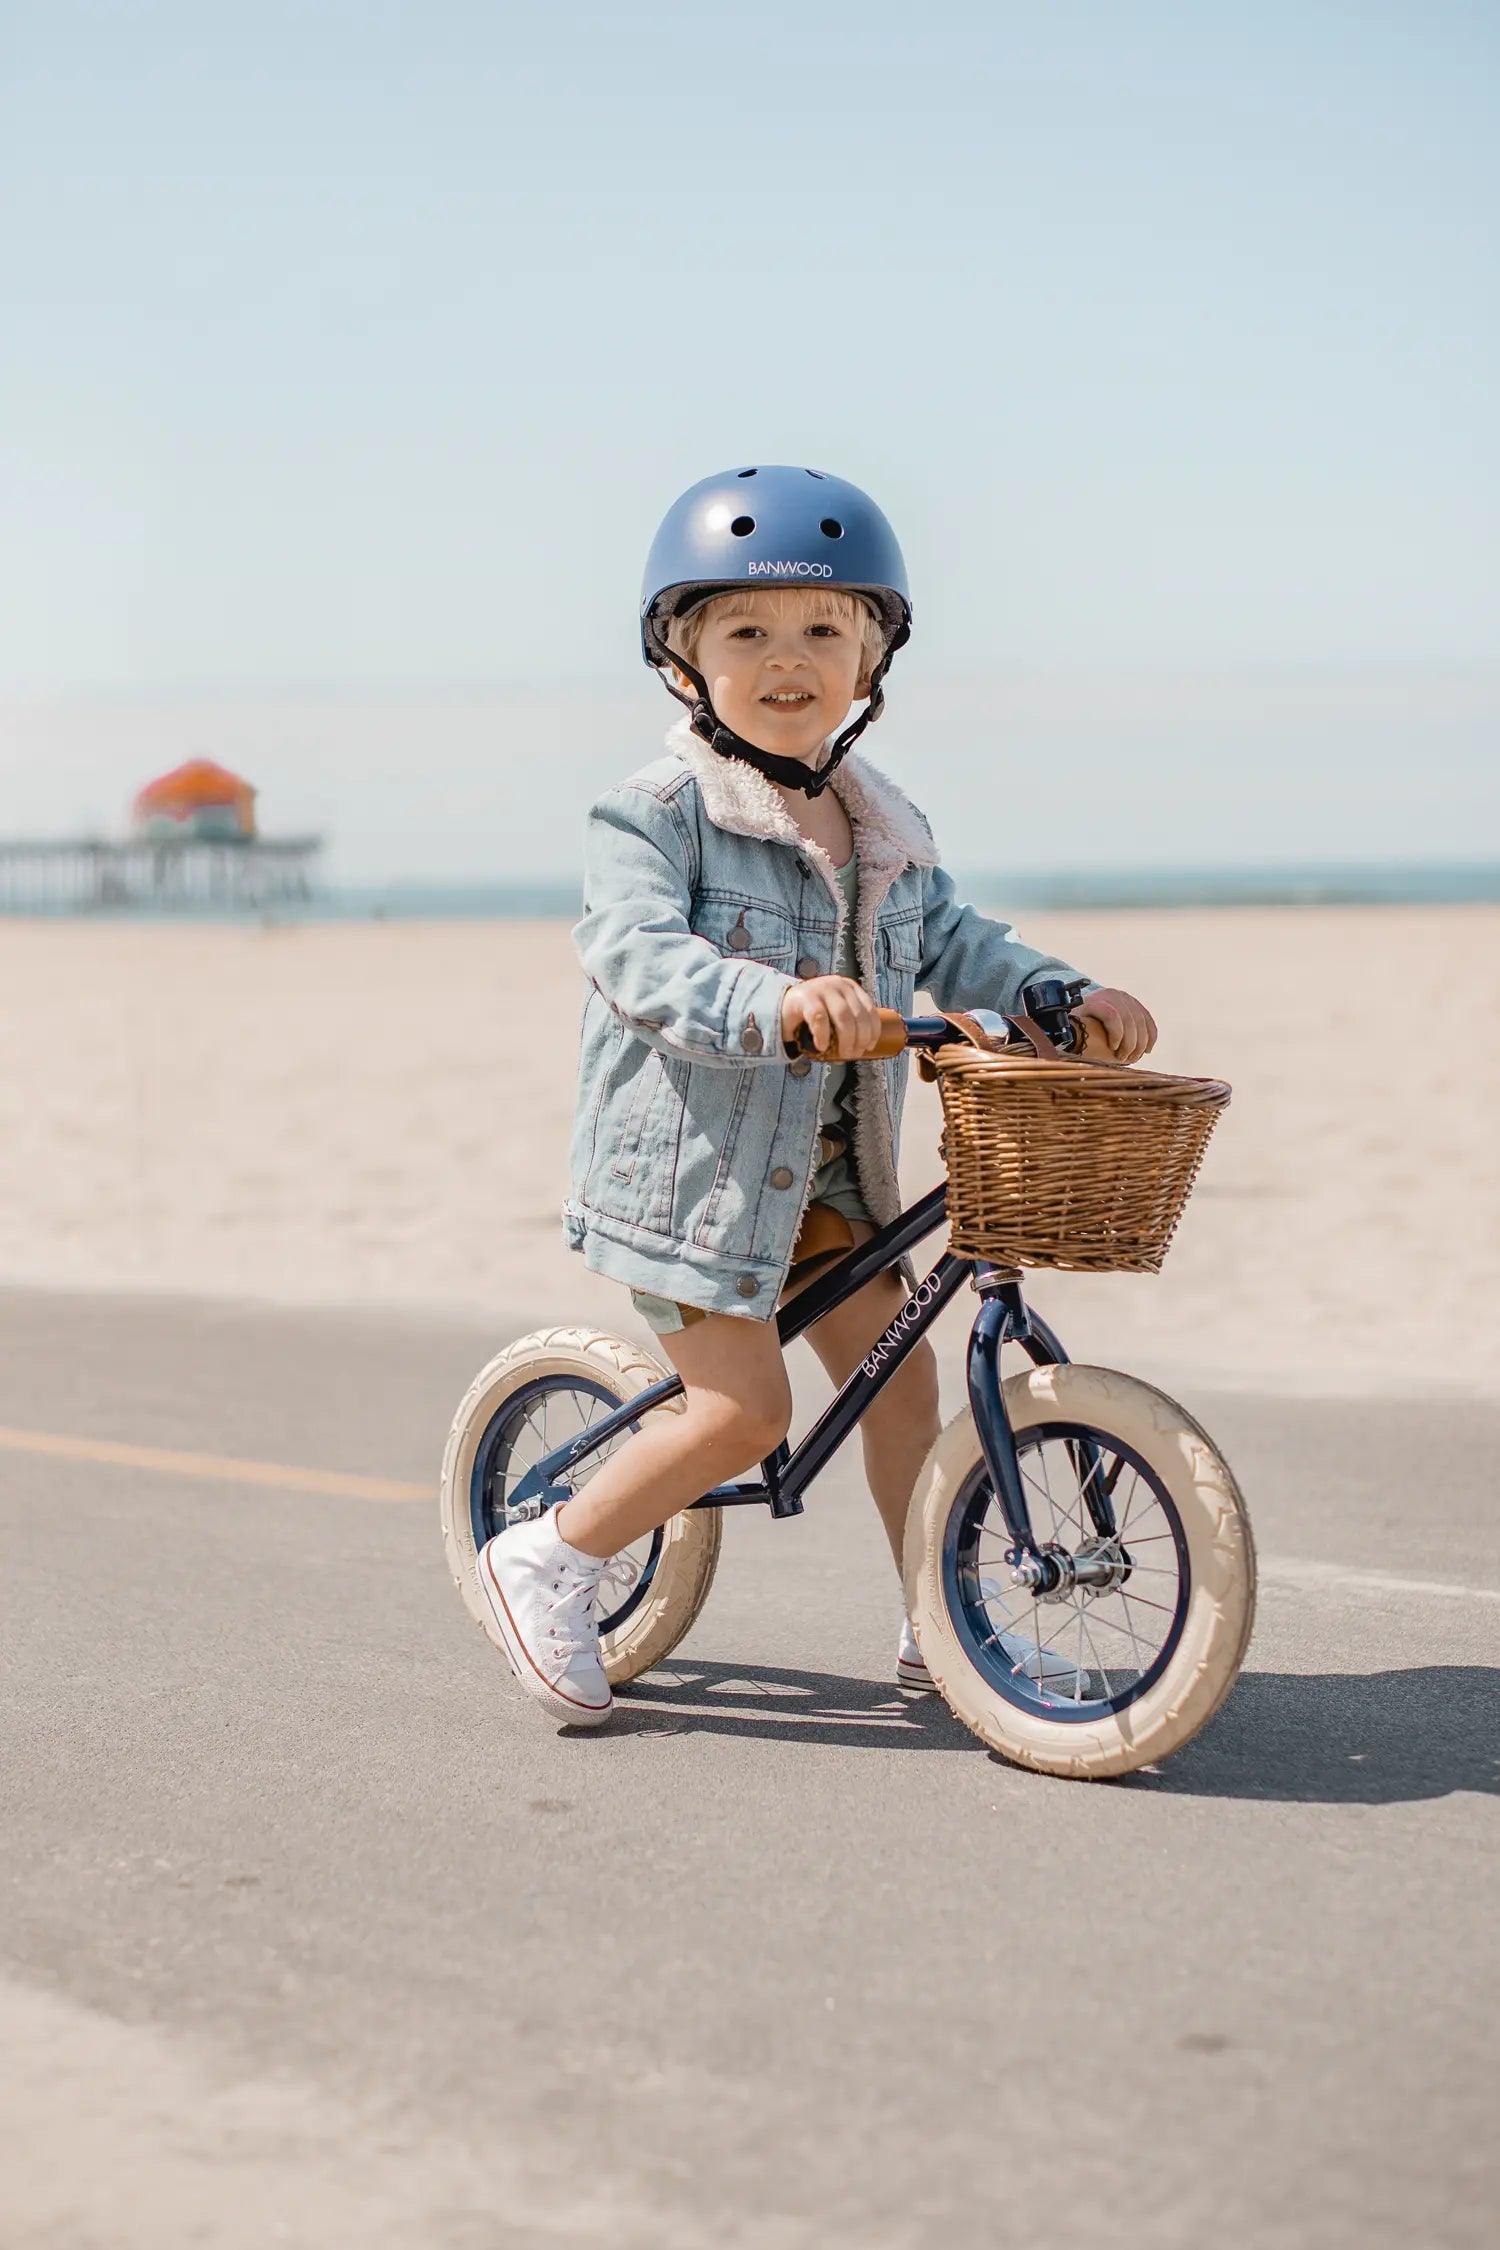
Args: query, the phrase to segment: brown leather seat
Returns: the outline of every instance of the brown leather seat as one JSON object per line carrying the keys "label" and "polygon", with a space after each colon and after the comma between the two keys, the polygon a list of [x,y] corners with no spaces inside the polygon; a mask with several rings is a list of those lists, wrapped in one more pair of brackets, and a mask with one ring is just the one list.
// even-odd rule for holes
{"label": "brown leather seat", "polygon": [[800,1283],[808,1279],[825,1265],[845,1255],[856,1244],[853,1228],[848,1218],[831,1205],[813,1201],[807,1208],[794,1246],[789,1281]]}

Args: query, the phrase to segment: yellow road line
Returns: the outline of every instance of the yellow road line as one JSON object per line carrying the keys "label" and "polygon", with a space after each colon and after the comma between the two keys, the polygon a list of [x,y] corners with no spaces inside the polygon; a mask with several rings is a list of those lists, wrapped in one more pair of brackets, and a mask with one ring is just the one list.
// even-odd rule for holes
{"label": "yellow road line", "polygon": [[152,1471],[156,1473],[377,1501],[432,1500],[433,1487],[371,1476],[142,1446],[120,1442],[0,1426],[0,1449],[71,1460]]}

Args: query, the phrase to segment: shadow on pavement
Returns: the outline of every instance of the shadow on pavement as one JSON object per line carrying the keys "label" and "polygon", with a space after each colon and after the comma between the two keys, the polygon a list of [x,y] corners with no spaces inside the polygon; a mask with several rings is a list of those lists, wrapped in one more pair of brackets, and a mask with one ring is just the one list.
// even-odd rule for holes
{"label": "shadow on pavement", "polygon": [[1129,1778],[1152,1788],[1191,1795],[1335,1804],[1387,1804],[1435,1798],[1461,1791],[1500,1795],[1500,1669],[1460,1664],[1354,1674],[1245,1673],[1212,1726],[1153,1774]]}
{"label": "shadow on pavement", "polygon": [[[1364,1674],[1246,1673],[1212,1726],[1161,1767],[1114,1784],[1196,1796],[1332,1804],[1386,1804],[1437,1798],[1461,1791],[1500,1796],[1500,1669],[1454,1665]],[[906,1699],[888,1682],[773,1667],[699,1661],[661,1666],[620,1693],[616,1728],[623,1734],[705,1732],[822,1746],[984,1750],[934,1695]]]}
{"label": "shadow on pavement", "polygon": [[705,1732],[799,1744],[864,1748],[980,1748],[933,1694],[907,1699],[891,1682],[752,1664],[733,1666],[706,1660],[661,1665],[619,1693],[614,1731],[635,1735],[648,1732]]}

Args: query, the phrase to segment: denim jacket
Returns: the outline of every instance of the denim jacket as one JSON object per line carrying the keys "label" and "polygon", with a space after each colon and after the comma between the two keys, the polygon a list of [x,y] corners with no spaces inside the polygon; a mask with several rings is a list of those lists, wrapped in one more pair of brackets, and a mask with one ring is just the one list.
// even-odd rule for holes
{"label": "denim jacket", "polygon": [[[721,758],[692,736],[684,718],[668,733],[668,753],[604,794],[588,815],[584,914],[572,933],[587,979],[565,1236],[593,1269],[633,1287],[711,1311],[768,1319],[774,1314],[816,1168],[824,1065],[806,1056],[788,1064],[779,1035],[781,999],[795,981],[831,970],[845,908],[828,854],[800,833],[773,787],[744,761]],[[919,986],[943,1009],[984,1006],[1013,1011],[1023,985],[1038,973],[1080,974],[959,901],[920,811],[864,757],[851,754],[830,783],[850,820],[859,872],[855,948],[862,985],[882,1005],[910,1013]],[[907,1056],[854,1066],[851,1164],[877,1225],[898,1215],[897,1161]]]}

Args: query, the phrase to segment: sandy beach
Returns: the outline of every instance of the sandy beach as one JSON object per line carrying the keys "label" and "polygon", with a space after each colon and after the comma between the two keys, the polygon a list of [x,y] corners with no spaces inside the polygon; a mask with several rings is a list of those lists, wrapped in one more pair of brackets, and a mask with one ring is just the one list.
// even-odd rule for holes
{"label": "sandy beach", "polygon": [[[559,1238],[580,984],[564,923],[383,923],[275,927],[19,921],[6,924],[0,1022],[0,1126],[10,1162],[0,1221],[0,1271],[11,1284],[132,1290],[497,1317],[497,1330],[574,1313],[631,1327],[624,1293],[588,1274]],[[1235,1096],[1160,1278],[1039,1277],[1033,1292],[1075,1353],[1167,1378],[1326,1393],[1406,1386],[1486,1388],[1500,1359],[1500,1056],[1493,997],[1500,982],[1500,911],[1485,907],[1035,913],[1023,934],[1144,997],[1162,1024],[1161,1066],[1228,1077]],[[935,1096],[913,1085],[903,1169],[914,1192],[937,1176]]]}

